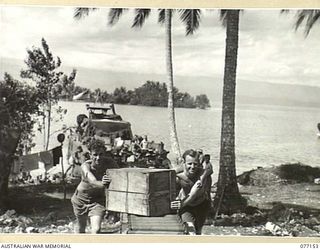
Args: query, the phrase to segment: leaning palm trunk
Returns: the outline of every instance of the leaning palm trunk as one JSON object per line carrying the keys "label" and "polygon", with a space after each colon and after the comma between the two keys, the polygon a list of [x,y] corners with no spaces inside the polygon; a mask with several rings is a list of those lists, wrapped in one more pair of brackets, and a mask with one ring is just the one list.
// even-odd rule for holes
{"label": "leaning palm trunk", "polygon": [[227,15],[226,47],[225,58],[224,84],[223,89],[223,98],[222,115],[221,134],[220,157],[217,193],[214,202],[214,210],[217,212],[229,214],[242,209],[246,204],[245,200],[241,196],[237,184],[235,160],[235,106],[236,84],[236,73],[237,65],[238,43],[239,21],[239,10],[228,10]]}
{"label": "leaning palm trunk", "polygon": [[171,147],[172,153],[174,153],[176,157],[176,161],[177,160],[181,158],[181,154],[178,139],[176,127],[175,116],[174,104],[173,87],[174,86],[173,81],[173,74],[172,51],[171,30],[172,14],[172,10],[166,8],[165,13],[165,18],[166,40],[166,60],[167,70],[168,84],[167,88],[168,94],[168,103],[169,123],[170,137],[171,143]]}

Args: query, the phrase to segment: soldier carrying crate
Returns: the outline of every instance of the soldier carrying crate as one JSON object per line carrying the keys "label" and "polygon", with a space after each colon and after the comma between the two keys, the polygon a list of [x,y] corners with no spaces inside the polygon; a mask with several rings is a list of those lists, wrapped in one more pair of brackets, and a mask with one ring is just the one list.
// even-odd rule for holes
{"label": "soldier carrying crate", "polygon": [[104,191],[111,182],[111,178],[107,171],[107,165],[102,163],[102,158],[105,151],[104,141],[96,140],[92,140],[88,146],[90,153],[90,160],[85,161],[81,166],[81,181],[71,199],[73,208],[77,221],[76,233],[85,233],[88,216],[90,218],[91,228],[91,233],[100,233],[101,223],[106,211],[104,204],[105,200]]}
{"label": "soldier carrying crate", "polygon": [[208,159],[205,163],[205,169],[201,165],[200,159],[201,154],[194,150],[191,149],[186,151],[183,155],[183,172],[177,174],[177,187],[178,193],[177,200],[171,202],[171,209],[178,209],[178,214],[182,222],[191,224],[194,228],[196,234],[200,235],[204,223],[208,214],[211,204],[210,193],[209,193],[211,182],[211,175],[213,172],[211,164],[208,164]]}

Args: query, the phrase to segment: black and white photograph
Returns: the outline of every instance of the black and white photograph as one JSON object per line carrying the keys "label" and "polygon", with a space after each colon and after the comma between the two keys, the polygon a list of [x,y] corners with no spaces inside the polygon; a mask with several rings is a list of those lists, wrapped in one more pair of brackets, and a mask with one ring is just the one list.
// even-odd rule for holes
{"label": "black and white photograph", "polygon": [[264,237],[274,238],[320,237],[320,56],[320,9],[260,8],[149,8],[90,6],[0,5],[0,234],[61,235],[79,234],[193,236]]}

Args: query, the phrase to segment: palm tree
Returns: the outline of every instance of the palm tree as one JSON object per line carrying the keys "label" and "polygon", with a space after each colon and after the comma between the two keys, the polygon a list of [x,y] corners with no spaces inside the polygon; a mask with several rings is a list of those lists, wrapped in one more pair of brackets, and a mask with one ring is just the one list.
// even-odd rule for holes
{"label": "palm tree", "polygon": [[[172,14],[173,10],[169,9],[160,9],[159,12],[158,20],[160,24],[165,24],[166,44],[166,58],[167,72],[168,84],[167,88],[168,92],[168,105],[169,121],[169,125],[171,144],[171,149],[175,156],[177,160],[181,158],[181,152],[178,139],[176,125],[175,117],[173,88],[174,84],[173,73],[172,50],[172,36],[171,32],[172,28]],[[186,24],[186,34],[188,35],[192,34],[199,27],[200,15],[200,10],[193,10],[181,10],[180,13],[181,13],[180,17],[182,21]],[[133,23],[131,28],[137,27],[141,28],[151,13],[151,9],[135,9],[135,15]],[[121,16],[126,10],[121,8],[112,8],[109,13],[109,25],[113,25],[117,23]],[[75,13],[75,18],[81,18],[89,14],[90,10],[89,8],[76,8]]]}
{"label": "palm tree", "polygon": [[[235,107],[236,85],[236,76],[238,49],[239,19],[240,10],[221,10],[220,13],[221,20],[226,27],[226,46],[225,63],[222,112],[221,131],[221,139],[220,154],[218,187],[216,197],[214,203],[214,208],[215,212],[232,213],[239,210],[243,210],[246,206],[246,201],[240,194],[237,183],[235,159]],[[199,9],[189,10],[180,10],[180,17],[186,27],[186,35],[192,35],[199,27],[201,13]],[[167,19],[171,20],[171,16]],[[171,37],[171,33],[167,37]],[[168,30],[168,23],[166,27]]]}
{"label": "palm tree", "polygon": [[168,101],[169,121],[170,131],[171,145],[171,149],[178,159],[182,158],[181,157],[181,154],[177,133],[175,118],[174,103],[173,88],[174,84],[173,73],[172,48],[172,33],[171,35],[172,27],[172,10],[166,8],[165,13],[165,29],[166,39],[165,37],[166,43],[166,62],[167,70],[168,84],[167,88],[168,92]]}
{"label": "palm tree", "polygon": [[239,10],[221,10],[220,13],[221,19],[226,27],[226,38],[225,61],[224,73],[223,96],[222,110],[221,133],[220,150],[219,173],[217,191],[214,201],[214,210],[217,215],[218,212],[230,214],[239,210],[242,210],[246,205],[246,201],[240,194],[237,183],[235,159],[235,107],[236,85],[236,74],[237,66],[238,46],[239,24]]}

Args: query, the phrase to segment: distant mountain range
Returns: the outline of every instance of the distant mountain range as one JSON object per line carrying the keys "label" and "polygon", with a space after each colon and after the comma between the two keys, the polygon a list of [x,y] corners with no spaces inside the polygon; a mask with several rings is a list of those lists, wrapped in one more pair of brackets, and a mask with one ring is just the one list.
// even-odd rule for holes
{"label": "distant mountain range", "polygon": [[[255,82],[238,79],[237,86],[237,103],[242,104],[253,104],[293,106],[316,107],[320,107],[320,88],[311,86],[270,83],[264,82]],[[112,92],[116,87],[123,86],[129,90],[140,86],[148,80],[166,82],[166,75],[132,73],[128,72],[117,72],[104,70],[83,68],[77,68],[76,84],[82,87],[86,87],[93,90],[98,88]],[[222,77],[203,77],[175,76],[175,86],[182,92],[187,92],[194,96],[200,94],[206,94],[212,103],[220,103],[222,98],[222,90],[223,82]],[[4,72],[7,72],[18,79],[21,68],[24,68],[23,62],[12,59],[2,59],[0,61],[0,71],[2,80]],[[62,71],[69,74],[73,68],[63,67]]]}

